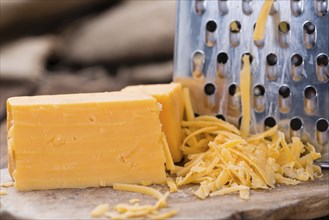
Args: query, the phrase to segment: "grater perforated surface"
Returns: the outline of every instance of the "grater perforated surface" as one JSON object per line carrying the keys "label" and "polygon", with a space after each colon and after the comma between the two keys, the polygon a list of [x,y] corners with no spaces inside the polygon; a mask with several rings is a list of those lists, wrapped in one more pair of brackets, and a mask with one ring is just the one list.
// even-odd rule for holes
{"label": "grater perforated surface", "polygon": [[329,17],[328,13],[329,4],[328,0],[276,0],[266,21],[265,38],[262,42],[253,42],[253,28],[264,1],[238,0],[194,0],[192,1],[177,1],[177,13],[174,76],[175,80],[190,88],[193,106],[197,114],[214,114],[225,119],[238,126],[241,115],[241,101],[239,89],[241,64],[241,58],[244,53],[250,53],[252,57],[251,69],[253,81],[251,133],[261,132],[276,124],[285,132],[288,139],[292,136],[299,136],[305,141],[311,142],[323,156],[319,161],[320,165],[329,167],[329,131],[328,127],[329,113],[329,67],[328,63],[329,45]]}

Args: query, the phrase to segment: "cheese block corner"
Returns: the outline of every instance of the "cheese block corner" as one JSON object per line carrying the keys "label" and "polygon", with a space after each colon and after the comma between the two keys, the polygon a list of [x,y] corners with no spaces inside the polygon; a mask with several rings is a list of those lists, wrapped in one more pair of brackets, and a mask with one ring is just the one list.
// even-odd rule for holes
{"label": "cheese block corner", "polygon": [[183,156],[181,149],[181,147],[183,136],[181,130],[181,123],[183,118],[184,110],[183,91],[181,83],[170,83],[168,84],[156,84],[146,85],[128,86],[121,91],[130,92],[142,92],[151,95],[158,100],[158,101],[162,106],[162,110],[160,113],[160,120],[163,126],[163,130],[166,136],[167,141],[169,146],[172,157],[174,162],[180,162]]}

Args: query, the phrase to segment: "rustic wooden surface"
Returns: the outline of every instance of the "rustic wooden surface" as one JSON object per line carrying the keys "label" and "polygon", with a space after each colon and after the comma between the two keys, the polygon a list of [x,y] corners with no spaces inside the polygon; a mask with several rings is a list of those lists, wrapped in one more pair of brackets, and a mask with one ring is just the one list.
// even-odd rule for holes
{"label": "rustic wooden surface", "polygon": [[[315,181],[305,183],[295,186],[287,186],[283,185],[268,191],[262,190],[252,191],[250,199],[246,201],[240,199],[237,194],[209,198],[205,200],[199,200],[192,195],[192,191],[196,186],[189,186],[178,192],[171,194],[168,200],[169,205],[169,209],[179,209],[179,214],[173,218],[190,219],[281,219],[304,219],[317,218],[329,215],[329,171],[325,169],[323,177]],[[109,203],[111,207],[118,203],[128,203],[129,199],[136,198],[140,198],[143,204],[154,204],[155,200],[147,196],[134,193],[115,191],[110,187],[100,188],[76,189],[54,190],[23,192],[18,192],[12,187],[8,188],[4,188],[8,194],[1,197],[1,219],[11,218],[18,219],[90,219],[89,212],[97,205],[103,203]],[[1,169],[1,182],[11,181],[6,169]],[[153,186],[163,192],[169,190],[164,186]]]}

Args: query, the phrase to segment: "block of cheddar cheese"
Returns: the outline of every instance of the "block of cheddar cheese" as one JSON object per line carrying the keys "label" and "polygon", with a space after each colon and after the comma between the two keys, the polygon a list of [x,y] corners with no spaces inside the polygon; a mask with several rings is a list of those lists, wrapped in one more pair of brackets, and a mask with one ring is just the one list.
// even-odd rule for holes
{"label": "block of cheddar cheese", "polygon": [[183,98],[183,93],[181,84],[177,83],[171,83],[169,84],[161,84],[145,85],[129,86],[123,89],[123,91],[132,92],[144,92],[151,95],[157,99],[162,106],[162,110],[160,113],[160,119],[163,126],[163,130],[166,136],[172,157],[174,162],[179,162],[182,158],[182,152],[180,148],[182,143],[181,122],[183,118],[184,107]]}
{"label": "block of cheddar cheese", "polygon": [[14,97],[7,100],[9,163],[10,173],[14,180],[16,189],[21,191],[62,188],[78,188],[107,186],[117,182],[122,183],[141,183],[145,181],[153,183],[165,183],[166,177],[164,162],[165,158],[163,147],[163,134],[159,117],[160,108],[156,99],[149,95],[141,93],[130,94],[121,92],[106,93],[21,97]]}

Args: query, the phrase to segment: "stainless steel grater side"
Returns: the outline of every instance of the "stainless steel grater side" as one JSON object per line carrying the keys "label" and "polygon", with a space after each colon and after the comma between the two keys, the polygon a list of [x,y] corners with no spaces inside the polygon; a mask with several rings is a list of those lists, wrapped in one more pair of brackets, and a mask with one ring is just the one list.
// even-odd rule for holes
{"label": "stainless steel grater side", "polygon": [[253,83],[251,132],[256,133],[278,124],[288,137],[297,136],[313,144],[322,155],[318,162],[322,167],[329,167],[329,67],[328,63],[329,45],[329,17],[328,12],[329,0],[278,0],[274,2],[266,22],[265,39],[257,42],[253,42],[253,32],[255,23],[264,1],[240,0],[195,0],[191,1],[177,1],[177,16],[175,49],[174,80],[190,88],[193,105],[196,114],[212,114],[224,119],[238,126],[241,115],[241,101],[239,89],[241,64],[241,57],[246,53],[251,53],[251,68]]}

